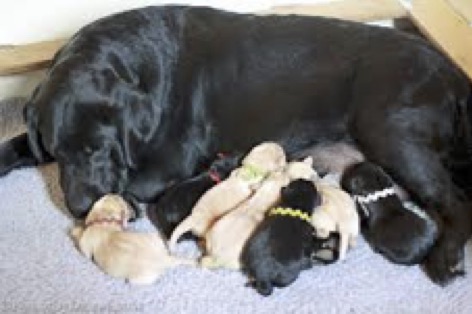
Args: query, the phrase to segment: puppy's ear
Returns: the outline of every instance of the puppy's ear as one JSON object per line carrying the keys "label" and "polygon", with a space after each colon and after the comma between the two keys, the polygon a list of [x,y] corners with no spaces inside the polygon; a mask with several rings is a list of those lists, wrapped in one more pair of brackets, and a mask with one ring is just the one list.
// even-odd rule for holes
{"label": "puppy's ear", "polygon": [[28,145],[30,150],[37,160],[37,161],[41,163],[51,161],[52,157],[48,154],[44,148],[40,134],[38,128],[38,116],[35,108],[28,102],[23,109],[23,116],[27,127],[28,141]]}
{"label": "puppy's ear", "polygon": [[313,159],[310,155],[309,157],[307,157],[303,160],[303,164],[304,163],[310,166],[311,167],[313,167]]}

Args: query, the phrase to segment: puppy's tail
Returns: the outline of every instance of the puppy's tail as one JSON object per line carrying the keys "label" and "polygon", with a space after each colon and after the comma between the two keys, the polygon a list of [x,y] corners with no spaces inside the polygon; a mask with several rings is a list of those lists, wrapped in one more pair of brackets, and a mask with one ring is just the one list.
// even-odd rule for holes
{"label": "puppy's tail", "polygon": [[14,169],[31,166],[35,166],[41,163],[45,162],[52,161],[52,158],[41,158],[44,154],[40,157],[35,153],[35,149],[31,148],[30,142],[26,133],[23,133],[1,144],[0,145],[0,176],[4,176]]}

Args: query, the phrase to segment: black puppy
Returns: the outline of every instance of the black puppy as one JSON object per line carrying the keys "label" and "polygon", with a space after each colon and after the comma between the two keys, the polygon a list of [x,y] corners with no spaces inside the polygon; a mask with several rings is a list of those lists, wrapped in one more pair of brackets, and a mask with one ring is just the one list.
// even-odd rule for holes
{"label": "black puppy", "polygon": [[378,252],[393,263],[408,265],[418,264],[422,262],[440,234],[440,221],[434,212],[426,212],[418,207],[412,206],[405,206],[395,192],[391,178],[378,166],[369,162],[363,162],[354,165],[346,170],[342,179],[342,187],[354,196],[362,223],[362,233],[374,251]]}
{"label": "black puppy", "polygon": [[207,170],[196,176],[175,185],[166,190],[156,203],[151,204],[148,208],[148,217],[161,232],[165,237],[169,238],[175,227],[186,217],[191,213],[193,207],[200,197],[210,188],[226,178],[230,173],[239,163],[241,155],[235,155],[233,156],[224,156],[214,161]]}
{"label": "black puppy", "polygon": [[300,179],[292,182],[281,191],[281,201],[280,206],[271,210],[265,220],[260,224],[246,244],[242,254],[242,260],[243,268],[250,277],[255,288],[262,295],[267,296],[271,294],[274,286],[279,287],[284,287],[292,283],[298,276],[301,271],[310,268],[312,264],[311,258],[314,231],[310,218],[314,208],[321,204],[321,198],[312,182]]}

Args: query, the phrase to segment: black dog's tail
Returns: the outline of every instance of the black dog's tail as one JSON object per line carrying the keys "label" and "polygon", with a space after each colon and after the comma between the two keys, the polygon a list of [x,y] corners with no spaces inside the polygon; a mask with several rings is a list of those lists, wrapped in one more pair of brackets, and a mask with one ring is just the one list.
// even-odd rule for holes
{"label": "black dog's tail", "polygon": [[39,160],[36,156],[33,151],[30,147],[27,134],[23,133],[1,144],[0,145],[0,176],[4,176],[14,169],[24,167],[37,165],[42,162],[47,160]]}

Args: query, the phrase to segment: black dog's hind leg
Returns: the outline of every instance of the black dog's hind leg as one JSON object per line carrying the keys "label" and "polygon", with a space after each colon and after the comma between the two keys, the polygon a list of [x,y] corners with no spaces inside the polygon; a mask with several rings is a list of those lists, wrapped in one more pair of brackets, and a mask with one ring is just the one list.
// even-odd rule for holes
{"label": "black dog's hind leg", "polygon": [[37,165],[39,163],[30,148],[28,142],[27,134],[23,133],[5,142],[0,145],[0,176],[4,176],[14,169],[22,167],[33,166]]}
{"label": "black dog's hind leg", "polygon": [[440,160],[439,153],[435,152],[416,141],[399,136],[398,138],[375,136],[382,141],[377,141],[372,137],[367,141],[361,143],[363,149],[366,153],[367,158],[379,164],[402,186],[411,194],[415,201],[419,202],[427,211],[437,211],[443,219],[443,231],[435,245],[427,256],[424,264],[426,272],[433,282],[442,285],[449,283],[454,278],[463,273],[464,246],[471,233],[471,212],[467,206],[467,201],[461,191],[454,185],[450,174]]}

